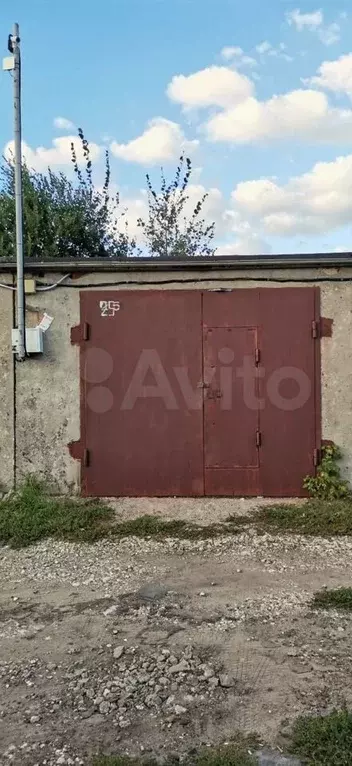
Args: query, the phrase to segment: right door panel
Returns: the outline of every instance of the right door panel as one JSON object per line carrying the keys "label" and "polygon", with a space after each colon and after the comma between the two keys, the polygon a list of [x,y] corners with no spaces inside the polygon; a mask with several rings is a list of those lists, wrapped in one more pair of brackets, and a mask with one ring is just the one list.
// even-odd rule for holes
{"label": "right door panel", "polygon": [[305,476],[314,473],[314,450],[318,446],[319,430],[316,381],[319,371],[316,367],[316,350],[318,341],[312,337],[312,323],[319,315],[319,292],[313,288],[266,288],[260,290],[259,300],[261,322],[259,341],[261,355],[260,374],[260,415],[262,436],[261,459],[261,480],[263,496],[270,497],[299,496],[305,494],[302,484]]}

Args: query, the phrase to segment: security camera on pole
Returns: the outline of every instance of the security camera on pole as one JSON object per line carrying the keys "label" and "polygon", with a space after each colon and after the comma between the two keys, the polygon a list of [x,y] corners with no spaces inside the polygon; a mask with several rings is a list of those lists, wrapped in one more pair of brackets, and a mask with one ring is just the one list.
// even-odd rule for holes
{"label": "security camera on pole", "polygon": [[26,357],[25,312],[24,269],[23,244],[22,179],[21,136],[21,63],[20,48],[19,25],[14,23],[13,34],[8,35],[8,49],[11,55],[6,57],[3,61],[3,70],[13,72],[14,94],[14,161],[15,183],[16,227],[17,282],[17,342],[15,350],[19,361],[23,361]]}

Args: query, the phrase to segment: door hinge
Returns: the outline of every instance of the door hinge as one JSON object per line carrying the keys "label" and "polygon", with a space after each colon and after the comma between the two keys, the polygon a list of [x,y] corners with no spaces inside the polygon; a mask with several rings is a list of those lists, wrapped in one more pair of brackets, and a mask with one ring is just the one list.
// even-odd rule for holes
{"label": "door hinge", "polygon": [[259,348],[256,348],[255,351],[255,362],[256,366],[258,366],[261,360],[261,353]]}
{"label": "door hinge", "polygon": [[71,328],[71,343],[74,344],[80,345],[81,343],[90,339],[90,326],[86,321],[80,324]]}
{"label": "door hinge", "polygon": [[88,449],[84,449],[83,452],[83,459],[82,461],[85,468],[89,467],[90,463],[90,452]]}
{"label": "door hinge", "polygon": [[312,337],[313,339],[317,339],[319,336],[319,322],[318,322],[315,320],[313,320],[311,325]]}
{"label": "door hinge", "polygon": [[259,448],[261,447],[262,443],[262,435],[260,430],[257,430],[256,433],[256,447]]}
{"label": "door hinge", "polygon": [[313,463],[316,468],[319,465],[320,461],[320,450],[317,448],[316,447],[313,451]]}

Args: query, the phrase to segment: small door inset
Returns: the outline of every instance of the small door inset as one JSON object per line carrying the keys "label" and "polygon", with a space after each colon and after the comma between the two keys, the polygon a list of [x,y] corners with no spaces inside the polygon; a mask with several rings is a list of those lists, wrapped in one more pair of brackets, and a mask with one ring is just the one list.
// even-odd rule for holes
{"label": "small door inset", "polygon": [[252,492],[258,486],[259,468],[259,425],[257,364],[257,328],[239,327],[205,328],[204,335],[204,432],[205,478],[206,494],[234,494]]}

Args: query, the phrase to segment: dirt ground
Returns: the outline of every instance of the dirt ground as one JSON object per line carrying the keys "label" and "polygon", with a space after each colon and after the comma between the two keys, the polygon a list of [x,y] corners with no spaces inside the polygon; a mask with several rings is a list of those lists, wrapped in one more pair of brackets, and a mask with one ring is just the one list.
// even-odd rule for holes
{"label": "dirt ground", "polygon": [[330,540],[315,538],[258,536],[250,531],[238,536],[211,541],[139,540],[101,541],[92,546],[49,541],[17,552],[4,547],[0,552],[0,763],[27,766],[47,764],[90,764],[94,753],[181,753],[203,744],[227,741],[236,731],[257,732],[265,745],[285,747],[285,733],[293,719],[301,713],[322,712],[352,701],[351,616],[335,612],[313,611],[309,605],[314,590],[351,584],[352,540],[345,538]]}

